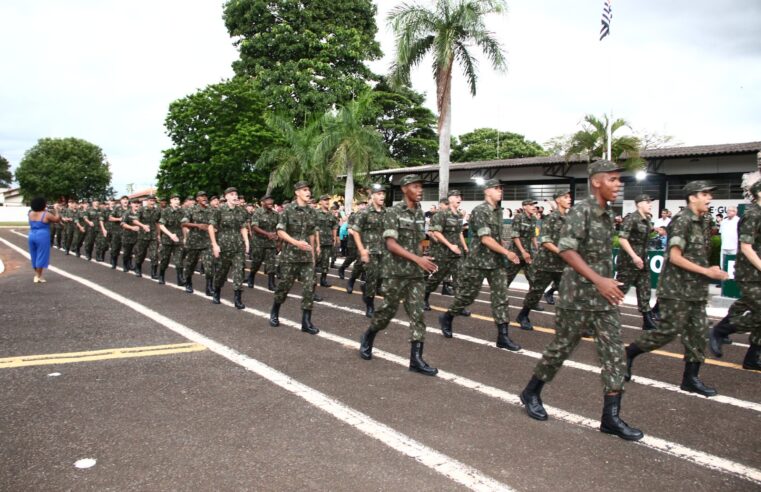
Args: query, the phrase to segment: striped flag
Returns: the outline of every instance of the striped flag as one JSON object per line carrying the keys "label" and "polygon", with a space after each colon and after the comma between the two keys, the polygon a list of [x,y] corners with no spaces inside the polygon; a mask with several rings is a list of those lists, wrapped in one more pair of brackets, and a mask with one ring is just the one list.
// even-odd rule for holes
{"label": "striped flag", "polygon": [[604,38],[610,34],[610,24],[612,20],[612,11],[611,0],[605,0],[604,5],[601,22],[602,26],[600,32],[600,42]]}

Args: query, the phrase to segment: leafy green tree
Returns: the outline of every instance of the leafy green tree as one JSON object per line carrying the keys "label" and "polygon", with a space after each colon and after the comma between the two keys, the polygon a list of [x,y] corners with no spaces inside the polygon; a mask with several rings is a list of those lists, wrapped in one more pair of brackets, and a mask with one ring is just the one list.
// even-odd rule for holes
{"label": "leafy green tree", "polygon": [[395,165],[388,156],[388,150],[384,143],[381,134],[371,125],[374,112],[373,102],[374,94],[368,91],[357,99],[341,107],[336,115],[327,112],[323,119],[323,132],[315,154],[316,163],[327,162],[331,176],[345,175],[344,202],[348,210],[353,202],[355,190],[355,183],[368,184],[367,179],[370,171],[389,167]]}
{"label": "leafy green tree", "polygon": [[504,159],[539,156],[545,154],[544,150],[538,143],[528,140],[522,135],[509,132],[503,132],[489,128],[480,128],[454,139],[451,157],[451,162],[470,162],[487,160]]}
{"label": "leafy green tree", "polygon": [[383,76],[373,90],[374,94],[374,105],[377,109],[378,115],[375,120],[375,126],[383,136],[383,140],[389,149],[391,158],[404,167],[434,163],[436,159],[437,152],[436,115],[424,106],[425,96],[405,86],[393,87]]}
{"label": "leafy green tree", "polygon": [[504,12],[505,6],[504,0],[437,0],[433,9],[414,4],[403,4],[392,11],[389,16],[389,22],[396,36],[396,59],[392,71],[393,82],[409,84],[411,69],[419,64],[430,51],[433,55],[433,72],[437,88],[438,133],[439,139],[439,195],[444,198],[448,192],[451,136],[451,89],[452,73],[456,61],[461,66],[468,83],[471,94],[475,97],[478,76],[477,63],[470,50],[474,45],[482,50],[495,70],[503,71],[506,66],[502,48],[491,31],[487,29],[484,22],[486,15]]}
{"label": "leafy green tree", "polygon": [[249,196],[263,192],[267,186],[269,170],[254,173],[254,166],[260,155],[273,143],[273,135],[264,121],[265,103],[250,79],[234,78],[208,87],[171,103],[164,125],[174,146],[164,151],[157,177],[159,192],[173,191],[186,195],[201,190],[211,193],[220,192],[229,186],[236,186],[241,194]]}
{"label": "leafy green tree", "polygon": [[0,187],[10,187],[11,183],[13,180],[13,175],[10,169],[10,164],[8,160],[4,157],[0,155]]}
{"label": "leafy green tree", "polygon": [[227,29],[239,51],[241,57],[232,64],[236,75],[253,77],[269,107],[274,113],[290,115],[299,124],[305,122],[308,115],[321,114],[335,105],[349,101],[366,89],[366,82],[374,77],[364,62],[380,58],[382,53],[375,37],[377,30],[375,22],[376,9],[371,0],[228,0],[225,5],[223,17]]}
{"label": "leafy green tree", "polygon": [[607,151],[607,145],[608,137],[607,132],[608,124],[611,124],[612,152],[613,160],[621,160],[625,156],[628,168],[635,168],[640,166],[643,161],[639,158],[640,150],[640,142],[638,138],[630,135],[615,137],[617,131],[630,125],[623,119],[617,119],[611,123],[607,115],[600,119],[588,113],[584,118],[582,129],[575,133],[571,138],[566,155],[586,155],[590,159],[602,157]]}
{"label": "leafy green tree", "polygon": [[41,138],[34,147],[26,151],[15,173],[15,177],[18,183],[25,201],[37,196],[43,196],[50,201],[62,198],[76,198],[85,199],[101,197],[108,189],[111,179],[111,174],[106,157],[101,148],[94,144],[78,138]]}

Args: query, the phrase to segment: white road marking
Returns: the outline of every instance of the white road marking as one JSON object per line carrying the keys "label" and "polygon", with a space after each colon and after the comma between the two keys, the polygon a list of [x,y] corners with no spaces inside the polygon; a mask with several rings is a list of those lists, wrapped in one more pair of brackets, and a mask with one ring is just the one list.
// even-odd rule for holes
{"label": "white road marking", "polygon": [[5,269],[5,267],[4,263],[1,258],[0,261],[0,274],[4,273]]}
{"label": "white road marking", "polygon": [[[124,297],[98,284],[55,267],[51,266],[51,271],[81,284],[106,296],[128,307],[176,333],[196,343],[202,344],[212,351],[234,363],[239,365],[306,401],[337,419],[456,482],[472,490],[484,491],[501,490],[512,490],[506,485],[501,483],[473,468],[433,449],[316,390],[261,362],[207,337],[141,304]],[[95,460],[85,459],[74,464],[79,468],[87,468],[95,465]],[[0,237],[2,242],[29,259],[28,253]],[[282,319],[281,323],[300,328],[296,323]],[[268,314],[246,309],[260,316],[268,318]]]}
{"label": "white road marking", "polygon": [[79,469],[87,469],[93,467],[97,463],[96,459],[90,458],[86,458],[78,460],[74,463],[75,467]]}
{"label": "white road marking", "polygon": [[[684,446],[680,444],[647,434],[637,444],[687,461],[702,467],[726,473],[761,485],[761,470],[727,459]],[[439,369],[438,377],[453,383],[515,406],[523,407],[518,395]],[[599,421],[553,407],[545,405],[548,414],[559,420],[599,432]],[[317,336],[330,340],[352,349],[359,349],[359,343],[350,339],[321,330]],[[373,349],[373,356],[407,367],[408,359],[377,349]],[[91,284],[95,290],[109,291],[89,281],[60,270],[59,273],[71,277],[82,283]],[[318,304],[363,315],[363,311],[337,305],[324,301]],[[269,313],[246,307],[244,311],[265,319],[269,319]],[[459,334],[460,338],[480,344],[493,346],[491,342]],[[280,324],[300,330],[300,324],[280,317]],[[176,323],[151,310],[143,305],[143,308],[172,323]],[[23,250],[0,238],[4,242],[23,254]],[[406,326],[409,324],[394,318],[393,323]],[[570,360],[565,362],[572,367],[585,364],[578,363],[569,364]],[[233,306],[230,301],[222,300],[223,305]],[[542,356],[531,351],[529,357]],[[427,331],[439,332],[439,330],[427,327]],[[744,402],[737,400],[744,404],[759,405],[752,402]],[[206,298],[203,293],[195,292],[196,295]],[[598,368],[589,365],[595,372],[599,372]],[[186,328],[197,336],[205,338],[201,335]],[[289,294],[293,299],[301,296]],[[267,290],[262,287],[254,286],[259,290]],[[177,289],[182,289],[178,286],[167,284]],[[198,343],[207,344],[185,336]],[[678,392],[693,396],[692,393]],[[529,351],[521,350],[518,354]],[[104,263],[98,263],[104,266],[109,266]],[[130,303],[134,302],[121,298]],[[653,381],[658,384],[667,384]]]}

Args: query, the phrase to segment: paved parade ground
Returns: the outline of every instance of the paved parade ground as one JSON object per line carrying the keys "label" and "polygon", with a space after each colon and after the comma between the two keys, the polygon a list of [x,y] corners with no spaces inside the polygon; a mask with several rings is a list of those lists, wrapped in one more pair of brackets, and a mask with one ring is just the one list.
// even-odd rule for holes
{"label": "paved parade ground", "polygon": [[[266,320],[273,299],[261,274],[254,289],[243,289],[244,311],[233,308],[231,284],[222,289],[223,304],[215,307],[201,291],[190,295],[169,281],[167,286],[53,250],[46,284],[35,284],[27,256],[26,229],[0,229],[0,256],[6,268],[0,276],[0,380],[2,386],[0,491],[54,490],[495,490],[761,490],[761,373],[741,370],[748,336],[736,336],[721,360],[708,359],[700,376],[720,394],[710,399],[678,390],[683,367],[680,341],[638,359],[623,400],[623,419],[646,432],[643,440],[634,444],[598,431],[602,394],[594,343],[586,339],[542,395],[551,419],[545,423],[529,419],[517,398],[554,331],[553,308],[543,303],[544,312],[532,312],[533,333],[511,326],[511,337],[524,348],[516,353],[495,348],[496,333],[485,286],[469,318],[456,318],[454,339],[442,338],[436,318],[453,299],[437,293],[431,296],[432,311],[425,314],[428,327],[424,358],[441,372],[435,379],[409,372],[406,316],[401,308],[394,323],[376,339],[373,361],[358,357],[358,338],[368,325],[359,289],[349,296],[335,274],[332,289],[317,288],[326,301],[315,304],[313,322],[322,330],[316,337],[300,332],[299,287],[281,309],[281,327],[271,328]],[[634,306],[622,306],[623,338],[628,344],[640,333],[641,319]],[[525,291],[513,290],[510,302],[513,320]]]}

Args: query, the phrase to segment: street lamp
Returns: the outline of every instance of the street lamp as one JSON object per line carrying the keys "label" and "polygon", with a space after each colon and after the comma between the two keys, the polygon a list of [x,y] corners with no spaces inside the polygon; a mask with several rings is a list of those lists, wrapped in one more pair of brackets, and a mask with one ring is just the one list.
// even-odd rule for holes
{"label": "street lamp", "polygon": [[635,175],[635,177],[637,181],[642,181],[646,179],[648,174],[647,171],[643,170],[639,170]]}

